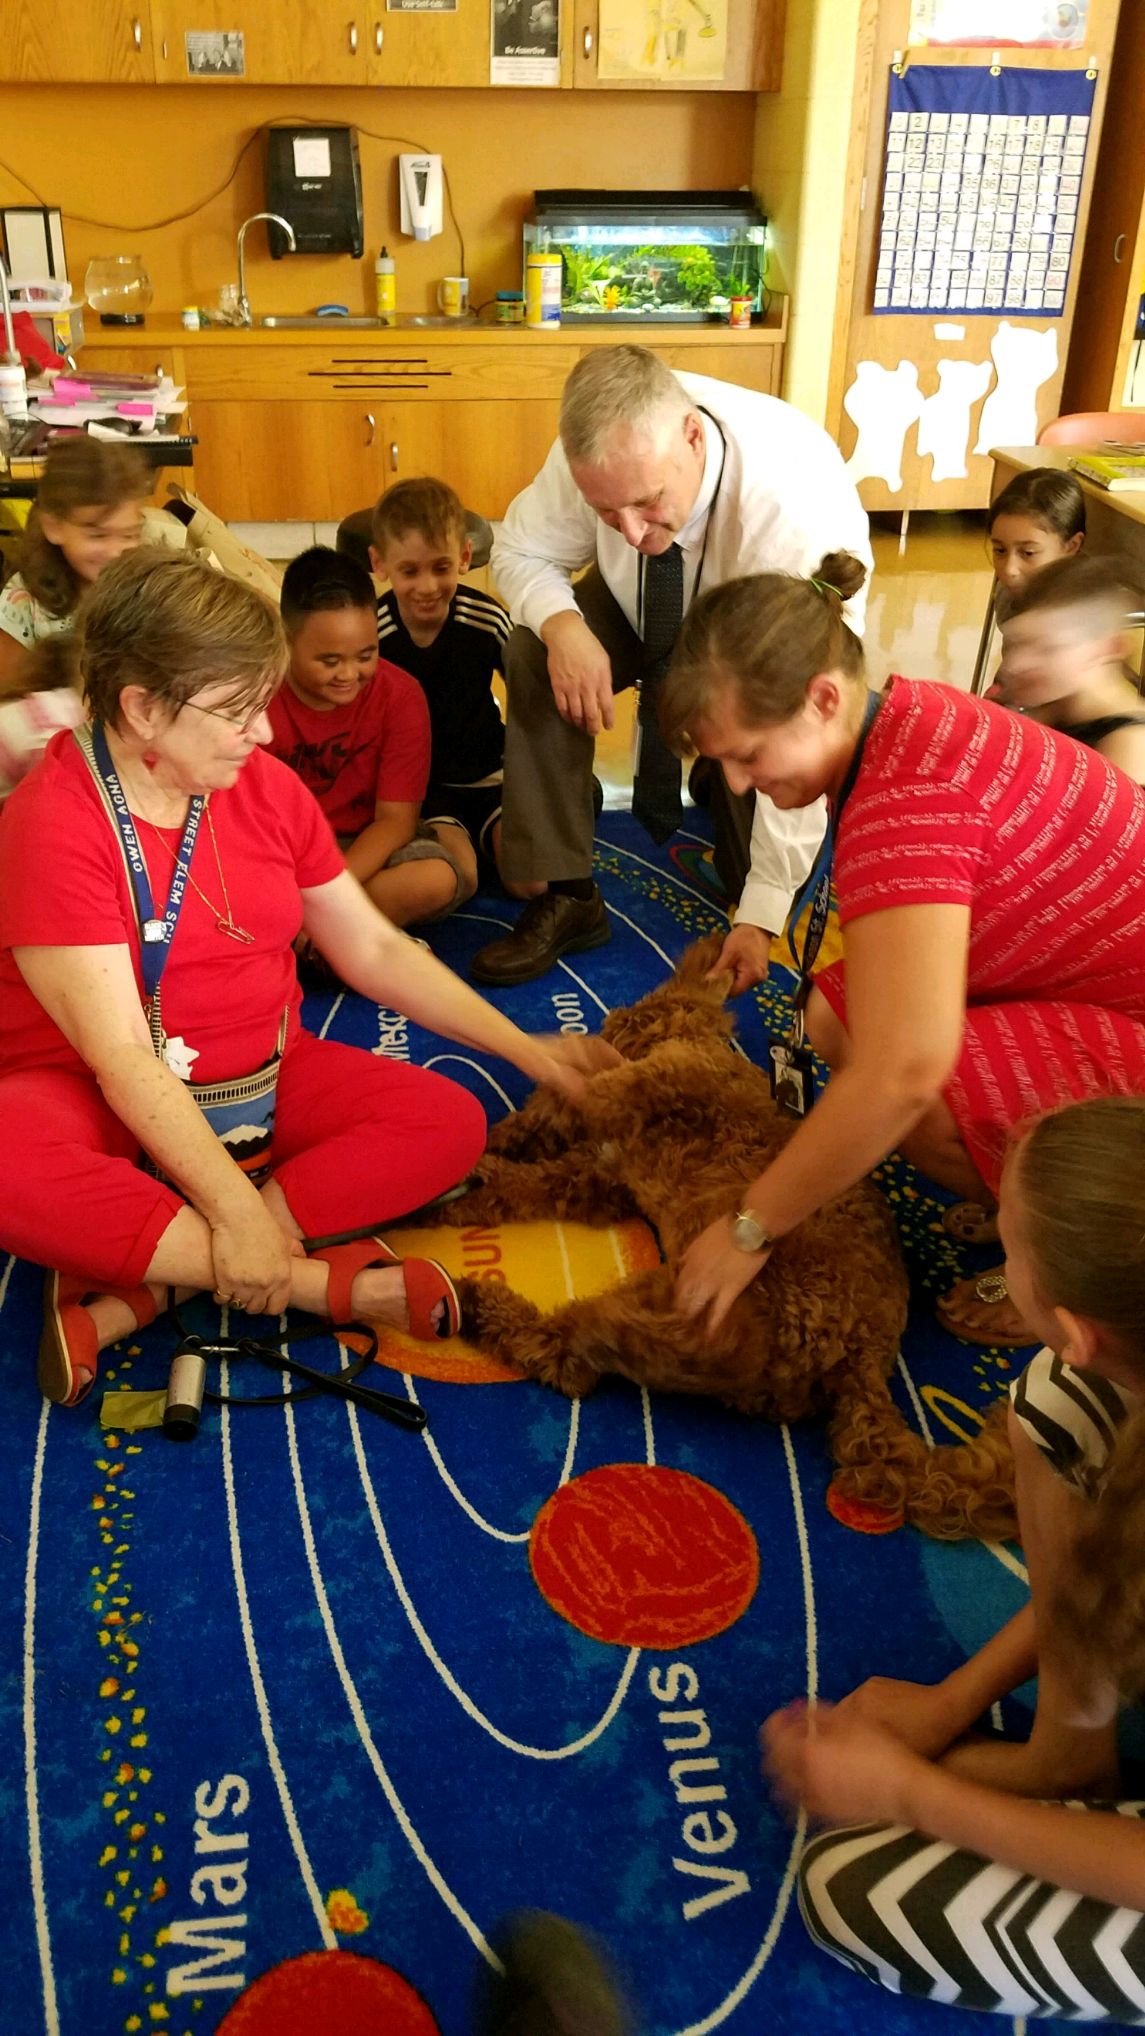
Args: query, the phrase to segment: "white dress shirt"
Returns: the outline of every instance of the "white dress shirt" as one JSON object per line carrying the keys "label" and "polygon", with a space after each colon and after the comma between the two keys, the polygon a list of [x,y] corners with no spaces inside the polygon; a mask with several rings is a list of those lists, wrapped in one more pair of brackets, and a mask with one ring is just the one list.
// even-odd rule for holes
{"label": "white dress shirt", "polygon": [[[707,377],[681,373],[677,378],[700,412],[707,440],[704,474],[689,520],[675,536],[685,555],[685,600],[741,575],[778,570],[807,578],[829,550],[847,550],[872,569],[868,519],[836,445],[823,429],[782,400]],[[551,615],[576,608],[571,576],[593,562],[635,631],[639,633],[639,553],[598,518],[577,489],[558,439],[537,478],[515,498],[495,532],[491,570],[515,622],[538,633]],[[813,864],[826,822],[825,801],[786,813],[757,793],[749,872],[736,917],[776,933],[782,929],[794,892]],[[845,606],[851,629],[863,632],[866,587]]]}

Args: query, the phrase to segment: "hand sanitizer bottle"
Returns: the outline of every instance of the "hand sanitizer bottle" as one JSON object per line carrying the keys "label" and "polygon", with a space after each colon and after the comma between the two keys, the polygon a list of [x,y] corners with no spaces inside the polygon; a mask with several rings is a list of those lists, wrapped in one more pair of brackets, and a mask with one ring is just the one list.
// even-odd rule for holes
{"label": "hand sanitizer bottle", "polygon": [[394,258],[389,255],[387,247],[383,245],[381,252],[375,263],[375,290],[376,310],[378,317],[390,324],[394,322],[396,311],[396,275]]}

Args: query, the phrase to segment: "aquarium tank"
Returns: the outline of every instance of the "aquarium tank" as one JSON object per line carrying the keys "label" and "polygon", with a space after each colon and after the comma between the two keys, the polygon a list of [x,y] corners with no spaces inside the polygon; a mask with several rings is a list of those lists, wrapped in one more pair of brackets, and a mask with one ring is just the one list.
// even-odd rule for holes
{"label": "aquarium tank", "polygon": [[568,323],[701,323],[725,320],[732,295],[752,298],[754,316],[766,311],[766,220],[752,194],[743,191],[659,192],[636,193],[604,190],[552,190],[535,192],[533,217],[524,225],[524,256],[534,251],[559,252],[562,262],[561,319]]}

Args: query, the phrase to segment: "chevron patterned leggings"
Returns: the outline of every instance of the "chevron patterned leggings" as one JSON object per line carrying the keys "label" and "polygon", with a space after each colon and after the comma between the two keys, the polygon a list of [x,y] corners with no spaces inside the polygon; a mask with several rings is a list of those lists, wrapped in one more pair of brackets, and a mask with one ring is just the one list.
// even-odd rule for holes
{"label": "chevron patterned leggings", "polygon": [[[997,2014],[1145,2027],[1145,1915],[1075,1894],[900,1826],[867,1826],[825,1832],[808,1843],[800,1868],[799,1903],[806,1926],[817,1944],[861,1975],[896,1993]],[[1145,1815],[1142,1801],[1068,1805],[1080,1813],[1101,1808],[1139,1819]]]}

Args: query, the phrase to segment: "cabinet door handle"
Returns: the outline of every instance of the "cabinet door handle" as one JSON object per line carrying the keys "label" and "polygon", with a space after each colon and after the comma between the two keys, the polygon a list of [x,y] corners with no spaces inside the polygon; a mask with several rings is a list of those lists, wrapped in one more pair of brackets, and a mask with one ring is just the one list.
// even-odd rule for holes
{"label": "cabinet door handle", "polygon": [[1120,265],[1122,260],[1124,245],[1126,236],[1123,231],[1116,236],[1113,247],[1113,259],[1114,263]]}
{"label": "cabinet door handle", "polygon": [[374,42],[375,54],[379,56],[382,54],[384,35],[384,29],[381,21],[375,22],[374,33]]}
{"label": "cabinet door handle", "polygon": [[358,48],[358,30],[356,22],[349,25],[349,50],[352,55],[356,55]]}
{"label": "cabinet door handle", "polygon": [[399,452],[398,441],[391,441],[390,448],[391,471],[397,473],[399,469]]}
{"label": "cabinet door handle", "polygon": [[140,19],[136,18],[132,20],[132,37],[134,46],[137,51],[141,50],[142,44],[142,25]]}
{"label": "cabinet door handle", "polygon": [[365,415],[365,421],[368,427],[368,434],[364,442],[366,448],[373,445],[375,433],[375,418],[373,414],[367,412]]}
{"label": "cabinet door handle", "polygon": [[586,27],[583,32],[583,54],[587,58],[591,56],[594,44],[594,39],[593,32],[591,28]]}

